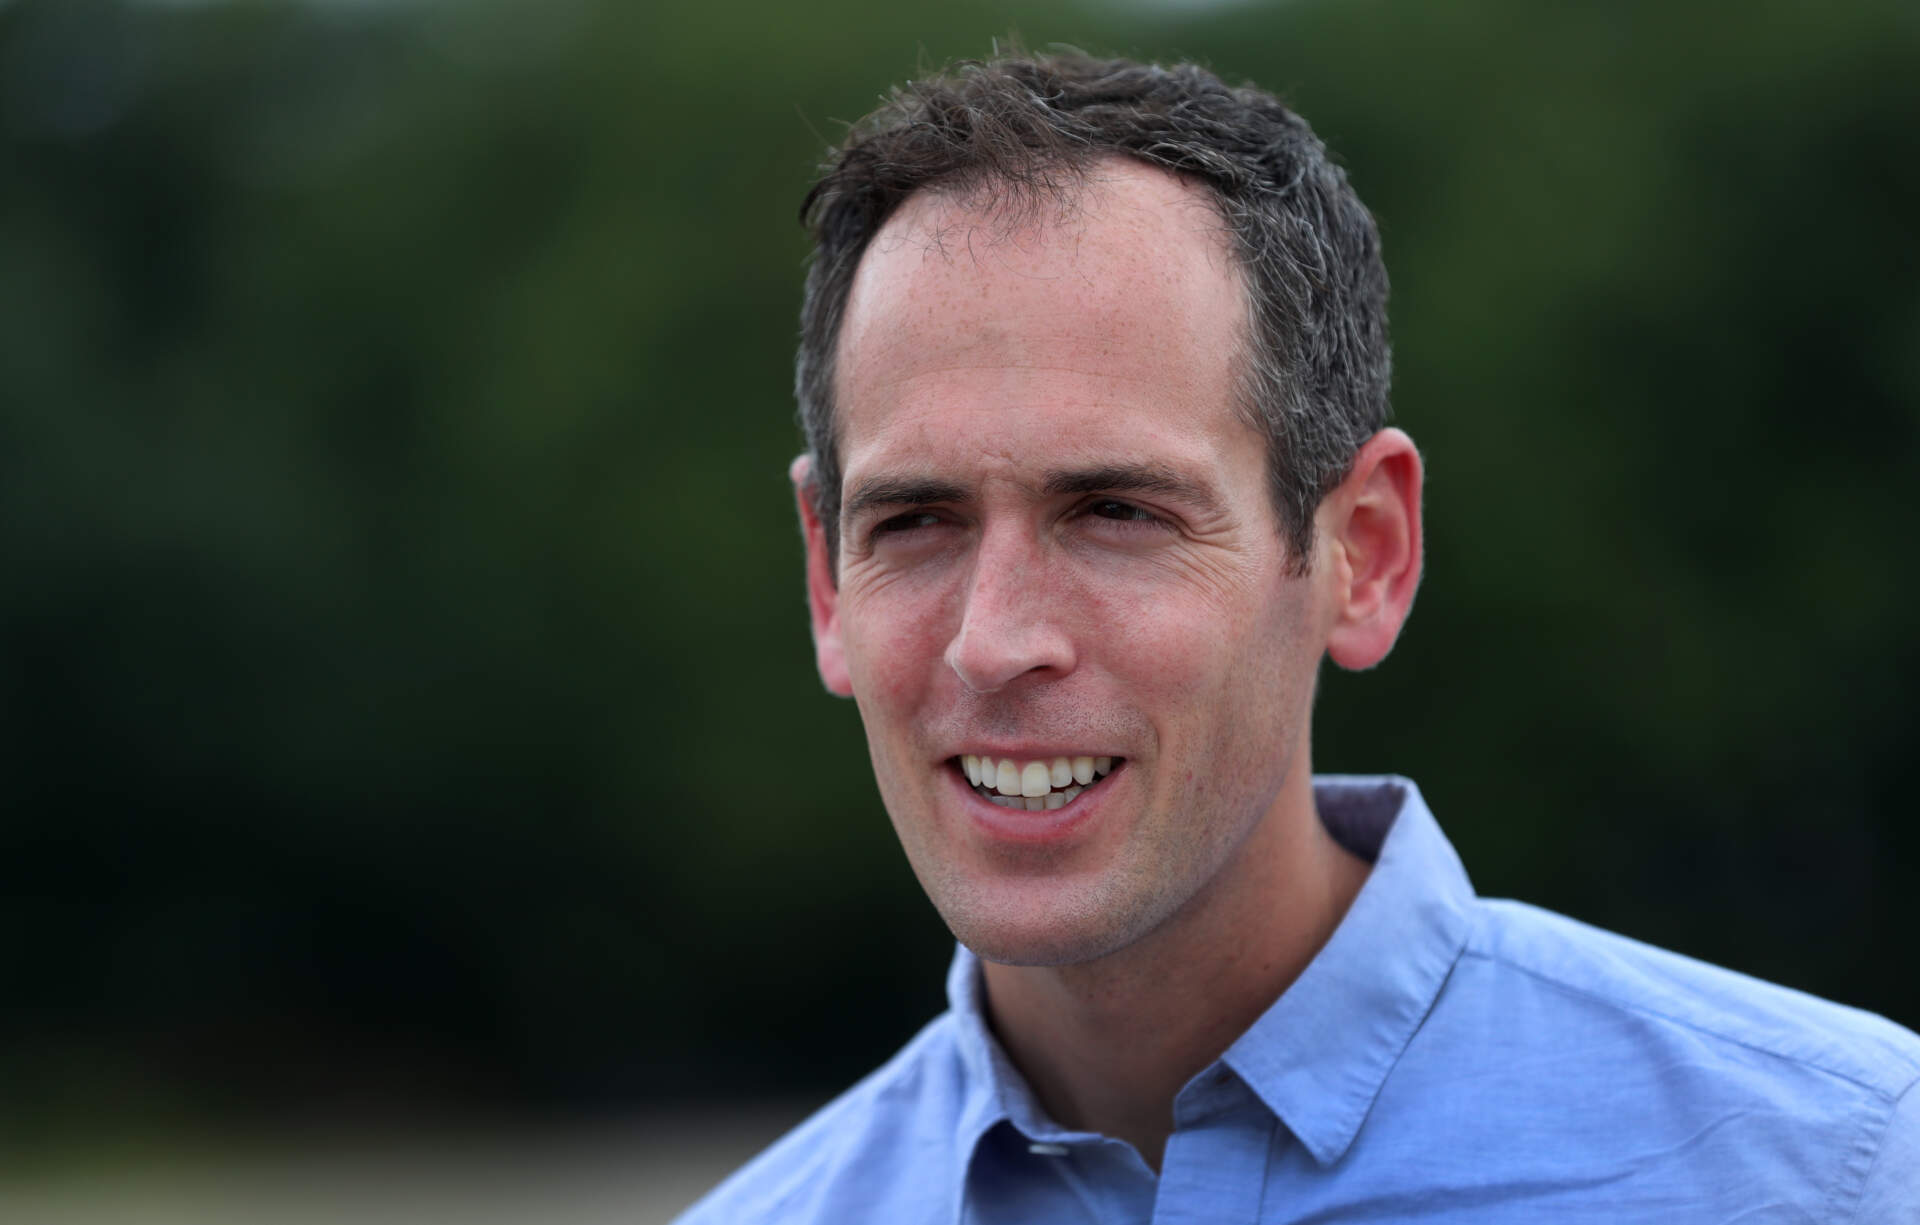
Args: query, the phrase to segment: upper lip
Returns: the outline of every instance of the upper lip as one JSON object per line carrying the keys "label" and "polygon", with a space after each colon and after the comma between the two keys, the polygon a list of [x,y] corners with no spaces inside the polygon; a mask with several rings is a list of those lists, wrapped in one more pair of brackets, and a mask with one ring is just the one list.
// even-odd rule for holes
{"label": "upper lip", "polygon": [[1060,757],[1070,758],[1081,756],[1122,758],[1125,754],[1106,749],[1084,746],[1036,748],[1030,747],[1015,748],[968,746],[957,750],[942,760],[949,760],[968,755],[1023,761],[1049,760]]}

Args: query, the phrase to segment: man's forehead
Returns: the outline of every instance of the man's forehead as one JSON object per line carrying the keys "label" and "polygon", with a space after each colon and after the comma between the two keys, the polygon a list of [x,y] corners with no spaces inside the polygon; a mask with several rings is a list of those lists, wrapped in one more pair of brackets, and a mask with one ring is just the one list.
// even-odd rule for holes
{"label": "man's forehead", "polygon": [[[839,368],[844,372],[871,356],[885,359],[889,344],[924,345],[914,326],[937,316],[942,339],[954,346],[1056,325],[1091,324],[1112,333],[1124,332],[1129,316],[1150,298],[1162,313],[1160,331],[1220,331],[1217,319],[1192,317],[1221,293],[1232,295],[1237,324],[1246,298],[1227,229],[1207,194],[1171,175],[1131,160],[1106,159],[1090,167],[1060,195],[986,196],[986,188],[923,191],[907,199],[876,235],[856,271],[840,336]],[[1238,343],[1242,327],[1211,339],[1226,352]],[[1052,295],[1019,292],[1050,287]],[[1027,314],[1015,313],[1022,304],[1036,308]]]}
{"label": "man's forehead", "polygon": [[1003,385],[999,372],[937,372],[901,382],[886,399],[874,394],[851,405],[841,441],[843,508],[851,515],[857,502],[880,500],[862,490],[942,486],[942,496],[919,496],[898,501],[975,501],[996,493],[1035,498],[1101,489],[1178,493],[1194,504],[1218,500],[1210,494],[1266,464],[1266,439],[1235,407],[1231,378],[1170,380],[1161,385],[1095,376],[1081,370],[1052,366],[1017,370]]}
{"label": "man's forehead", "polygon": [[979,430],[981,446],[990,450],[1016,435],[1047,429],[1092,435],[1125,417],[1134,431],[1192,433],[1217,430],[1217,415],[1233,413],[1248,300],[1211,208],[1199,191],[1162,172],[1132,162],[1112,162],[1090,174],[1070,215],[1031,216],[1017,229],[963,195],[915,197],[903,207],[864,257],[851,290],[836,366],[842,455],[851,476],[861,451],[886,452],[887,467],[958,428]]}

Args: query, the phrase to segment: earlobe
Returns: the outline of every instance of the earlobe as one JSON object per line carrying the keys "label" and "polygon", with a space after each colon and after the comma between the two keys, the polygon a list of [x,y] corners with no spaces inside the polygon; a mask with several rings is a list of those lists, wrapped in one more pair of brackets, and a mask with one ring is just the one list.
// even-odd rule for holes
{"label": "earlobe", "polygon": [[805,546],[805,566],[810,618],[818,669],[825,687],[836,696],[851,697],[853,690],[843,651],[838,622],[838,591],[827,544],[816,506],[809,458],[803,454],[793,461],[789,473],[794,486]]}
{"label": "earlobe", "polygon": [[1421,502],[1423,471],[1419,453],[1405,432],[1391,428],[1379,432],[1361,448],[1346,480],[1322,504],[1331,513],[1322,528],[1327,533],[1336,565],[1335,618],[1326,644],[1329,657],[1344,669],[1357,670],[1373,667],[1388,655],[1411,609],[1422,568]]}

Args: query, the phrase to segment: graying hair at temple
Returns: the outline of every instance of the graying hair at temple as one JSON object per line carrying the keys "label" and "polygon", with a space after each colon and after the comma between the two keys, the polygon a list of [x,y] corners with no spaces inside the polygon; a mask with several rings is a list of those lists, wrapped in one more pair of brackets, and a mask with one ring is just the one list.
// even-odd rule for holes
{"label": "graying hair at temple", "polygon": [[1033,55],[1016,52],[965,62],[895,90],[832,151],[800,212],[816,243],[802,306],[795,389],[812,463],[814,497],[830,551],[837,546],[841,478],[834,401],[834,353],[853,276],[867,245],[905,198],[930,187],[966,195],[970,203],[1019,219],[1051,201],[1067,201],[1095,161],[1117,154],[1165,169],[1205,189],[1229,231],[1249,290],[1249,342],[1243,351],[1241,409],[1266,438],[1272,496],[1298,572],[1310,566],[1314,513],[1323,497],[1344,478],[1359,447],[1387,422],[1391,359],[1386,316],[1388,284],[1374,221],[1303,118],[1253,86],[1233,87],[1192,63],[1160,67],[1069,52]]}

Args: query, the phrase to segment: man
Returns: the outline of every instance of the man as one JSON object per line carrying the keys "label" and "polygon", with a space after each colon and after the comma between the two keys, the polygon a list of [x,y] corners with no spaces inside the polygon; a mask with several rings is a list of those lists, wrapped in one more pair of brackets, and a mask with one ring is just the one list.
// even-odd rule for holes
{"label": "man", "polygon": [[1885,1021],[1667,954],[1521,905],[1480,901],[1411,782],[1310,775],[1310,714],[1319,661],[1367,669],[1388,653],[1412,603],[1421,561],[1421,457],[1387,417],[1386,283],[1372,221],[1302,120],[1256,89],[1230,89],[1206,72],[1064,56],[1011,56],[913,85],[856,128],[806,203],[819,251],[808,280],[797,381],[810,450],[794,464],[818,666],[828,689],[859,704],[882,797],[915,873],[961,944],[949,978],[952,1007],[897,1056],[691,1209],[688,1222],[1920,1220],[1920,1040]]}

